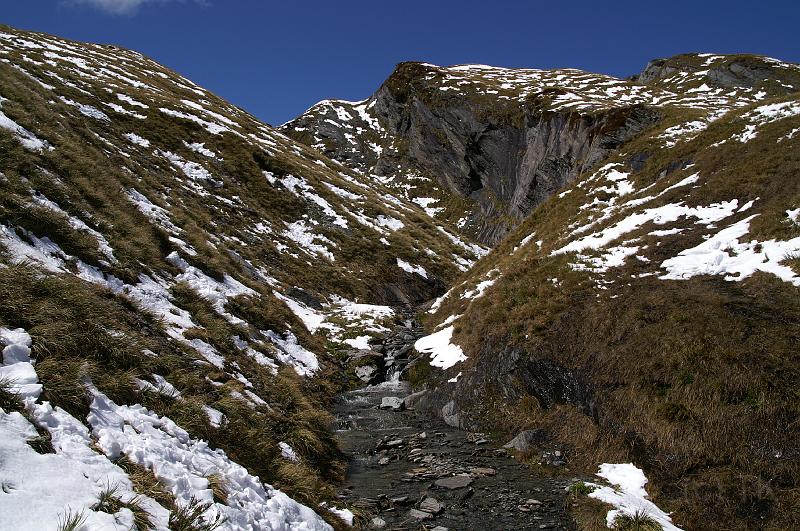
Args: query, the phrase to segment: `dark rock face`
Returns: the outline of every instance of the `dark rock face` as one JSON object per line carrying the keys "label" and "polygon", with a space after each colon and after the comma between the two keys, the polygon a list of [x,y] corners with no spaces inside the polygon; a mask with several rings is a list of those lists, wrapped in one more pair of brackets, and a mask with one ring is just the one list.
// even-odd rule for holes
{"label": "dark rock face", "polygon": [[[365,172],[391,176],[395,172],[414,172],[435,178],[445,190],[475,202],[467,225],[480,242],[493,245],[539,204],[582,172],[602,160],[621,145],[658,119],[657,111],[640,106],[621,107],[591,114],[543,111],[535,97],[525,103],[468,97],[442,92],[429,75],[431,66],[414,63],[402,63],[366,104],[381,126],[379,130],[365,122],[359,125],[361,132],[355,136],[334,125],[338,118],[334,107],[316,115],[305,115],[284,127],[284,132],[301,141],[308,141],[308,130],[323,140],[318,147],[328,156]],[[377,151],[370,146],[380,142],[393,145],[394,150]]]}
{"label": "dark rock face", "polygon": [[[442,418],[448,425],[470,430],[478,430],[488,427],[482,411],[486,396],[493,396],[507,403],[514,403],[524,396],[534,396],[543,408],[549,408],[556,404],[574,404],[589,415],[594,415],[594,406],[590,391],[581,374],[562,366],[548,357],[506,347],[490,355],[484,351],[476,357],[478,364],[476,370],[467,372],[455,383],[432,386],[415,401],[417,409]],[[491,345],[484,345],[483,350],[497,348]],[[540,439],[543,433],[528,434]]]}
{"label": "dark rock face", "polygon": [[539,204],[582,172],[604,158],[615,148],[655,120],[655,113],[642,108],[614,112],[596,118],[562,113],[527,113],[521,123],[514,123],[505,116],[484,118],[482,109],[463,101],[441,108],[432,108],[418,100],[412,105],[401,108],[387,109],[386,116],[403,135],[408,144],[407,156],[422,173],[437,176],[439,182],[453,193],[473,199],[479,206],[477,234],[479,241],[493,245]]}

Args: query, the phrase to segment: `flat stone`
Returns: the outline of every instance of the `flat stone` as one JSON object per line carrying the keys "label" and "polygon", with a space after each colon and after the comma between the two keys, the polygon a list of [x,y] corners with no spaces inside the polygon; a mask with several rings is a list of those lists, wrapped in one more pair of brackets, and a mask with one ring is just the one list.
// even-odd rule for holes
{"label": "flat stone", "polygon": [[432,518],[432,514],[419,510],[415,509],[411,509],[408,514],[409,517],[419,520],[426,520]]}
{"label": "flat stone", "polygon": [[441,526],[437,526],[431,529],[429,530],[431,531],[449,531],[449,528]]}
{"label": "flat stone", "polygon": [[402,439],[393,439],[395,440],[390,440],[386,442],[383,446],[387,448],[394,448],[402,446],[404,443]]}
{"label": "flat stone", "polygon": [[483,439],[476,440],[474,444],[477,445],[484,445],[489,443],[490,441],[487,439],[483,438]]}
{"label": "flat stone", "polygon": [[389,464],[390,462],[390,458],[388,457],[382,457],[378,462],[379,465],[384,466]]}
{"label": "flat stone", "polygon": [[419,509],[425,512],[430,513],[434,515],[438,514],[444,510],[444,508],[439,501],[431,497],[427,497],[419,504]]}
{"label": "flat stone", "polygon": [[377,517],[373,517],[375,518],[372,518],[371,523],[372,528],[379,528],[377,529],[384,528],[386,525],[386,521],[381,518]]}
{"label": "flat stone", "polygon": [[522,512],[530,512],[530,507],[523,505],[517,507]]}
{"label": "flat stone", "polygon": [[467,487],[473,483],[473,479],[468,476],[452,476],[450,477],[440,478],[435,481],[435,485],[438,487],[445,488],[452,490]]}
{"label": "flat stone", "polygon": [[387,397],[383,397],[380,405],[380,409],[396,411],[401,411],[406,408],[403,399],[392,396]]}
{"label": "flat stone", "polygon": [[393,504],[400,505],[404,505],[408,503],[409,503],[409,497],[407,496],[402,496],[398,497],[390,498],[390,500]]}

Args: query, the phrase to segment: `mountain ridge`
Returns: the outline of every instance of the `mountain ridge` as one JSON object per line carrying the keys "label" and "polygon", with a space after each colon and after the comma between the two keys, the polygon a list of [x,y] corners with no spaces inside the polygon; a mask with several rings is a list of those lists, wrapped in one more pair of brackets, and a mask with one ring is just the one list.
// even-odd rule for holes
{"label": "mountain ridge", "polygon": [[[443,67],[422,63],[401,63],[372,97],[355,104],[325,100],[281,127],[285,133],[393,187],[425,206],[429,212],[459,224],[467,234],[493,245],[542,200],[660,118],[664,108],[713,112],[735,102],[755,101],[754,97],[787,90],[777,81],[757,91],[751,83],[722,96],[703,83],[708,72],[726,72],[742,63],[757,61],[774,77],[797,83],[797,66],[757,56],[719,56],[704,54],[655,61],[659,64],[691,64],[694,73],[665,81],[652,77],[658,83],[646,86],[600,74],[593,74],[573,69],[541,70],[462,65]],[[518,148],[524,155],[507,159]],[[556,135],[567,137],[560,143],[550,138]],[[457,90],[453,98],[446,99],[449,90]],[[712,64],[702,72],[703,62]],[[505,150],[505,143],[518,147]],[[720,80],[736,77],[717,75]]]}

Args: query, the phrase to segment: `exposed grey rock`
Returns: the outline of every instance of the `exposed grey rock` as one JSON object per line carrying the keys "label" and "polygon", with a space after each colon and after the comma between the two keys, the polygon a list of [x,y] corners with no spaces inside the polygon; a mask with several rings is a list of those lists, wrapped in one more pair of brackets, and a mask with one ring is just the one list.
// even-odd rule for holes
{"label": "exposed grey rock", "polygon": [[455,402],[451,400],[441,408],[441,415],[445,423],[451,426],[459,428],[461,427],[460,418]]}
{"label": "exposed grey rock", "polygon": [[297,287],[292,287],[287,290],[286,295],[305,304],[305,305],[317,310],[322,310],[323,308],[321,301],[317,297],[302,289]]}
{"label": "exposed grey rock", "polygon": [[504,448],[513,449],[520,451],[525,451],[530,450],[541,437],[541,432],[537,430],[526,430],[521,432],[505,445]]}
{"label": "exposed grey rock", "polygon": [[427,520],[433,517],[431,514],[417,509],[411,509],[408,513],[408,517],[419,520]]}
{"label": "exposed grey rock", "polygon": [[444,508],[439,501],[434,498],[430,497],[426,497],[419,505],[419,509],[425,512],[429,513],[433,515],[437,515],[444,510]]}
{"label": "exposed grey rock", "polygon": [[469,476],[463,475],[459,475],[457,476],[453,476],[437,479],[434,484],[439,487],[448,489],[452,490],[461,488],[465,488],[472,484],[474,479]]}
{"label": "exposed grey rock", "polygon": [[379,517],[373,517],[370,523],[372,528],[379,529],[386,527],[386,523],[385,520],[384,520]]}
{"label": "exposed grey rock", "polygon": [[380,405],[380,409],[383,409],[395,411],[401,411],[405,408],[405,404],[403,399],[396,397],[383,397]]}
{"label": "exposed grey rock", "polygon": [[[371,112],[380,125],[381,134],[354,113],[348,125],[359,127],[367,133],[348,138],[346,129],[335,125],[340,121],[334,108],[318,109],[283,126],[283,131],[298,140],[308,142],[310,133],[325,140],[319,148],[328,156],[364,172],[379,175],[392,175],[397,171],[417,173],[435,178],[446,191],[471,200],[475,206],[467,222],[479,240],[492,246],[539,204],[579,174],[605,158],[624,142],[655,121],[658,114],[643,107],[623,107],[582,116],[571,111],[542,112],[535,101],[523,105],[504,105],[502,101],[443,95],[435,79],[438,67],[419,63],[401,63],[369,101]],[[403,146],[400,152],[376,152],[369,145],[386,139],[391,145]]]}
{"label": "exposed grey rock", "polygon": [[383,458],[379,459],[378,464],[382,466],[388,465],[390,462],[391,461],[389,457],[381,457]]}
{"label": "exposed grey rock", "polygon": [[363,365],[356,368],[355,371],[356,376],[363,382],[368,383],[372,381],[376,376],[378,372],[378,367],[374,365]]}
{"label": "exposed grey rock", "polygon": [[417,402],[425,395],[426,391],[424,390],[409,395],[404,398],[404,403],[406,408],[412,408],[416,407]]}

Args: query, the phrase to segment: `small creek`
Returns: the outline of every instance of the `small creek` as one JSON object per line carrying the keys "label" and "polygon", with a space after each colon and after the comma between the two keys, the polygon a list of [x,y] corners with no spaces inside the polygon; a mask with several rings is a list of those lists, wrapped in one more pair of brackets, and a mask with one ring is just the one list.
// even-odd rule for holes
{"label": "small creek", "polygon": [[[389,364],[387,371],[390,380],[339,395],[335,406],[340,446],[350,460],[345,484],[339,494],[343,500],[371,515],[373,528],[392,530],[460,530],[575,529],[565,510],[565,488],[573,479],[566,477],[544,477],[512,458],[500,447],[504,441],[493,441],[482,435],[459,430],[447,425],[440,419],[424,417],[411,410],[393,411],[378,408],[385,397],[403,398],[412,393],[409,384],[400,379],[404,361]],[[408,352],[408,346],[422,331],[410,318],[383,341],[386,359],[395,358],[394,352]]]}

